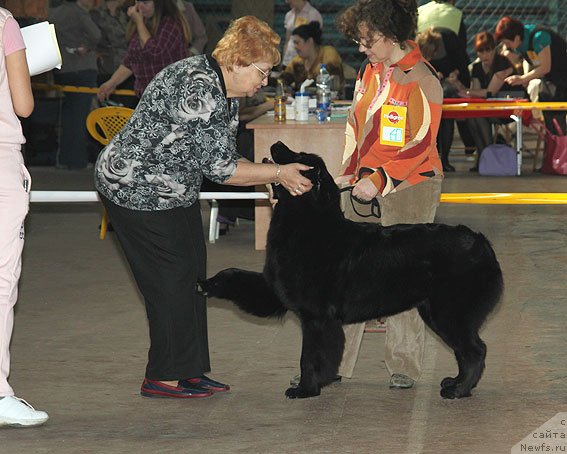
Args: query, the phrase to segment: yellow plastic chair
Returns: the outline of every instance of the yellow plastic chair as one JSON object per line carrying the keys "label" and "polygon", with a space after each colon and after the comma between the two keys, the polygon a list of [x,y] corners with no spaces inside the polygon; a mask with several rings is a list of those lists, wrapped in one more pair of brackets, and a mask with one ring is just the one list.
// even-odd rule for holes
{"label": "yellow plastic chair", "polygon": [[[129,119],[134,111],[133,109],[125,107],[101,107],[90,112],[86,120],[87,129],[93,138],[105,146],[111,141],[112,137],[122,129]],[[106,210],[103,208],[100,231],[100,240],[104,239],[106,235],[108,226],[108,218]]]}

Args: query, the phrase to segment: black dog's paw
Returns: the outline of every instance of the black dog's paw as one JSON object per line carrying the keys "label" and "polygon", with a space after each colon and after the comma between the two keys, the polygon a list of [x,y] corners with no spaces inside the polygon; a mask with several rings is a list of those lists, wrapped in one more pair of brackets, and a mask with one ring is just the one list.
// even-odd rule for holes
{"label": "black dog's paw", "polygon": [[321,394],[320,388],[311,390],[309,389],[303,388],[300,386],[295,387],[291,387],[286,390],[285,394],[287,398],[292,399],[299,399],[308,398],[318,396]]}
{"label": "black dog's paw", "polygon": [[198,279],[195,288],[196,293],[202,295],[206,297],[209,296],[209,287],[208,280]]}
{"label": "black dog's paw", "polygon": [[221,271],[214,276],[208,279],[198,279],[196,285],[195,289],[197,293],[207,297],[211,297],[222,298],[226,296],[227,290],[233,280],[234,273],[234,269],[226,269]]}
{"label": "black dog's paw", "polygon": [[471,396],[470,390],[464,389],[458,385],[448,386],[442,388],[440,394],[444,399],[457,399]]}
{"label": "black dog's paw", "polygon": [[198,279],[195,288],[197,293],[204,296],[209,298],[214,297],[222,297],[223,291],[223,279],[218,277],[218,275],[208,279]]}
{"label": "black dog's paw", "polygon": [[457,377],[445,377],[441,382],[441,388],[454,387],[457,383]]}

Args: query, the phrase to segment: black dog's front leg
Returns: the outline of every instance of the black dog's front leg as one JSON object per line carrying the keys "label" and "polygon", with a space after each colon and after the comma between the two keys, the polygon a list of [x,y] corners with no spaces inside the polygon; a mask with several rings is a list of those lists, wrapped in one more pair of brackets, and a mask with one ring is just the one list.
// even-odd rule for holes
{"label": "black dog's front leg", "polygon": [[241,309],[246,312],[259,317],[283,316],[287,310],[266,282],[262,273],[254,272],[234,268],[230,268],[221,271],[210,279],[199,281],[197,285],[197,291],[205,296],[226,299],[232,301]]}
{"label": "black dog's front leg", "polygon": [[335,320],[309,320],[301,319],[303,337],[301,361],[301,379],[298,386],[287,389],[285,395],[289,398],[306,398],[320,395],[321,388],[335,381],[337,372],[343,355],[345,339],[341,321]]}

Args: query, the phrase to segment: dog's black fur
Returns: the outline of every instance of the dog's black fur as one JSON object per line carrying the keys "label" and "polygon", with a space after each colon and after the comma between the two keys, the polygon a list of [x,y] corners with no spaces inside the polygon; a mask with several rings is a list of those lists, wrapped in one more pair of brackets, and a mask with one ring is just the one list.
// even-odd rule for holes
{"label": "dog's black fur", "polygon": [[486,347],[477,332],[500,298],[503,287],[501,269],[487,238],[465,226],[451,226],[440,224],[397,225],[388,227],[346,220],[340,209],[340,193],[322,159],[314,154],[294,153],[279,141],[271,147],[273,161],[282,164],[298,162],[314,167],[304,173],[314,185],[312,190],[294,198],[281,186],[274,186],[276,204],[269,229],[264,273],[252,272],[233,268],[224,270],[208,280],[199,283],[201,292],[209,296],[231,300],[244,311],[261,317],[282,316],[289,310],[295,313],[301,321],[303,340],[301,359],[301,379],[299,386],[287,389],[286,396],[290,398],[304,398],[319,395],[322,387],[331,383],[335,377],[342,358],[345,340],[342,325],[369,320],[398,313],[416,307],[425,322],[455,353],[459,371],[457,377],[447,377],[441,383],[441,397],[458,398],[469,396],[481,377],[485,366]]}

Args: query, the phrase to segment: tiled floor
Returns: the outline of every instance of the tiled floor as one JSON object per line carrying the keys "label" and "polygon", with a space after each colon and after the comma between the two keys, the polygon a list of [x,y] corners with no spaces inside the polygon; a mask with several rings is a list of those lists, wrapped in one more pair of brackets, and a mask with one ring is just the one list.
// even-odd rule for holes
{"label": "tiled floor", "polygon": [[[509,453],[513,445],[558,413],[567,410],[567,329],[567,206],[531,206],[441,205],[437,221],[453,224],[462,223],[484,232],[494,245],[505,274],[506,290],[504,299],[481,333],[488,346],[487,369],[472,398],[450,402],[439,398],[439,380],[457,369],[450,352],[432,335],[428,336],[424,375],[414,390],[390,391],[383,361],[383,333],[366,333],[354,378],[328,387],[319,398],[297,401],[285,400],[283,393],[291,377],[297,373],[301,337],[296,319],[290,315],[282,321],[267,321],[244,316],[226,302],[210,300],[209,329],[213,377],[231,383],[232,392],[203,400],[177,401],[143,399],[139,395],[147,348],[147,330],[144,309],[112,233],[103,241],[98,240],[99,207],[93,204],[33,204],[27,223],[27,241],[13,344],[11,382],[17,393],[39,408],[49,412],[51,419],[43,428],[0,431],[0,453],[395,453],[476,454]],[[533,174],[528,160],[522,177],[486,178],[467,172],[472,163],[454,155],[457,172],[447,176],[444,192],[566,192],[567,179]],[[209,274],[230,265],[259,270],[265,254],[253,249],[253,223],[245,220],[209,248]],[[70,172],[46,168],[31,168],[35,189],[92,189],[90,171]]]}

